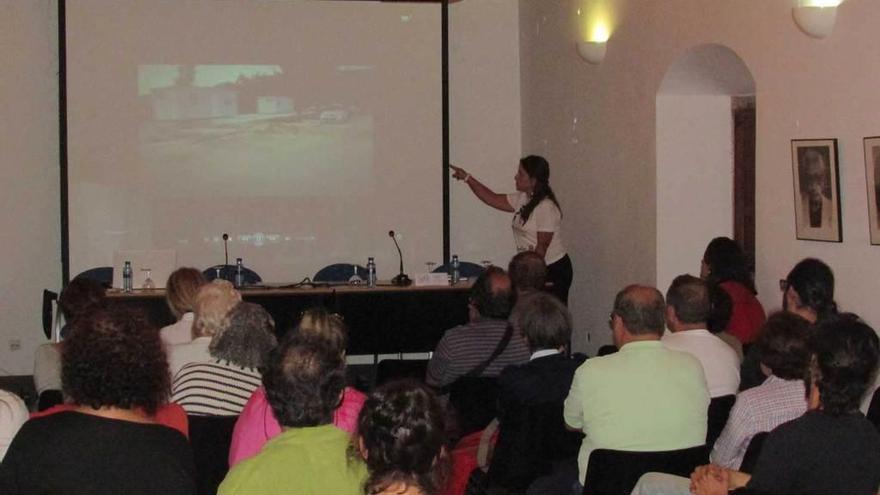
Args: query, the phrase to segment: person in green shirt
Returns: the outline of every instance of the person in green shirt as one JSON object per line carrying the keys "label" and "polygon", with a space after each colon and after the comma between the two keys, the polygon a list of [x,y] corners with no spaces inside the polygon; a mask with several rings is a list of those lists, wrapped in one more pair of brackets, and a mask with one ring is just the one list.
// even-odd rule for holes
{"label": "person in green shirt", "polygon": [[347,451],[351,442],[348,434],[332,425],[333,413],[341,400],[345,382],[343,356],[318,342],[293,338],[284,343],[274,351],[263,377],[268,402],[282,427],[282,433],[268,442],[257,455],[235,465],[219,487],[218,495],[267,495],[295,493],[299,495],[333,494],[338,495],[358,495],[363,493],[363,485],[366,478],[366,468],[360,459],[348,457]]}

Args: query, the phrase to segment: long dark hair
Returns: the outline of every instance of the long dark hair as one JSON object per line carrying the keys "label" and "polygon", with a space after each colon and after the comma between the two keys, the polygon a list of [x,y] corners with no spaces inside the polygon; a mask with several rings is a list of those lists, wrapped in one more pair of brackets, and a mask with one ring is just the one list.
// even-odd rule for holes
{"label": "long dark hair", "polygon": [[710,271],[706,281],[713,285],[729,281],[735,281],[749,289],[752,293],[756,293],[750,266],[746,255],[735,241],[726,237],[716,237],[710,241],[704,253],[703,260],[708,266]]}
{"label": "long dark hair", "polygon": [[536,180],[534,190],[530,199],[519,211],[520,217],[523,223],[527,222],[535,207],[546,198],[551,200],[561,212],[561,208],[549,183],[550,172],[549,168],[549,164],[545,158],[537,155],[530,155],[520,160],[520,165],[529,177]]}

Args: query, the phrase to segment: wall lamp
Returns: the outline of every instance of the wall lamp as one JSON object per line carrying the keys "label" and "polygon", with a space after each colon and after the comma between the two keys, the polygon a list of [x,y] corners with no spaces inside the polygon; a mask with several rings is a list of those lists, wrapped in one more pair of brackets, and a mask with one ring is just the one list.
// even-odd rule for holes
{"label": "wall lamp", "polygon": [[795,22],[801,31],[811,37],[818,39],[824,39],[832,33],[836,20],[837,8],[842,2],[842,0],[799,0],[799,4],[792,8],[792,15]]}

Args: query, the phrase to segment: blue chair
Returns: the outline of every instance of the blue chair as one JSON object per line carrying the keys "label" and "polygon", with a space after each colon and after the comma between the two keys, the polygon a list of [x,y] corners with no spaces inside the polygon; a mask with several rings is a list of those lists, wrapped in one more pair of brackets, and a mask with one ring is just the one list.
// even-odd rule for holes
{"label": "blue chair", "polygon": [[[461,277],[464,277],[469,279],[478,277],[485,269],[482,265],[470,262],[460,261],[459,264],[459,273]],[[452,265],[451,262],[439,266],[433,270],[433,273],[451,273],[452,269]]]}
{"label": "blue chair", "polygon": [[[227,281],[234,282],[237,269],[237,265],[216,265],[204,270],[203,274],[208,281],[211,281],[217,278],[218,269],[220,274],[219,278]],[[262,282],[261,276],[247,267],[243,267],[242,270],[244,278],[244,285],[250,285],[257,284]]]}
{"label": "blue chair", "polygon": [[365,267],[348,263],[336,263],[325,267],[319,270],[312,278],[312,282],[329,283],[347,283],[356,270],[357,275],[364,281],[366,281],[369,273]]}
{"label": "blue chair", "polygon": [[113,267],[96,267],[82,272],[75,276],[73,280],[84,278],[96,281],[107,287],[112,287],[114,270]]}

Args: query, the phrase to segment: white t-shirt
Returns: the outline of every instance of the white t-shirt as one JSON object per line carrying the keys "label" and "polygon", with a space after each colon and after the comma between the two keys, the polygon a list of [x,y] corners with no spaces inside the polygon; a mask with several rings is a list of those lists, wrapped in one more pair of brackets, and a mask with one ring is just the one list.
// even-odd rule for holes
{"label": "white t-shirt", "polygon": [[192,341],[192,326],[194,319],[194,313],[188,312],[182,315],[180,320],[170,325],[163,327],[160,331],[160,338],[165,345],[171,345],[188,343]]}
{"label": "white t-shirt", "polygon": [[512,223],[514,239],[518,252],[530,250],[534,250],[537,245],[537,232],[553,233],[553,236],[545,254],[545,263],[548,265],[557,261],[564,257],[566,253],[561,234],[561,212],[553,201],[545,198],[533,210],[527,221],[523,224],[520,214],[520,210],[529,200],[529,194],[522,192],[507,194],[507,201],[515,212]]}
{"label": "white t-shirt", "polygon": [[0,461],[2,461],[11,442],[22,425],[27,421],[29,416],[27,408],[23,401],[16,395],[10,392],[4,390],[0,390]]}
{"label": "white t-shirt", "polygon": [[209,348],[212,338],[210,337],[198,337],[187,343],[171,345],[166,347],[166,352],[170,374],[173,379],[181,368],[189,363],[196,362],[206,362],[212,359],[210,355]]}
{"label": "white t-shirt", "polygon": [[713,398],[737,393],[740,381],[740,363],[735,351],[729,345],[713,334],[703,329],[697,329],[665,334],[660,341],[669,349],[690,353],[699,360],[703,368],[710,396]]}

